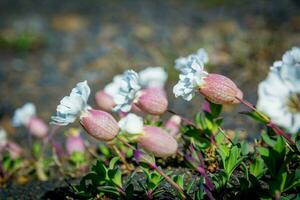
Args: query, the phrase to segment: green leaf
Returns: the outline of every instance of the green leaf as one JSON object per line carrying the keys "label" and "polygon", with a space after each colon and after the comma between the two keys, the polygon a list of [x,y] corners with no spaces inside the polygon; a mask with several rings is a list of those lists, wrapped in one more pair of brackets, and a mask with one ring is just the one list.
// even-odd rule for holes
{"label": "green leaf", "polygon": [[98,159],[96,163],[92,168],[92,172],[93,170],[96,174],[97,172],[97,175],[104,178],[104,179],[107,178],[107,170],[108,170],[104,164],[99,160]]}
{"label": "green leaf", "polygon": [[116,185],[121,188],[122,186],[122,174],[120,169],[116,168],[117,169],[112,169],[108,170],[108,176],[111,182],[115,184]]}
{"label": "green leaf", "polygon": [[102,154],[106,157],[109,157],[111,154],[109,148],[108,149],[107,145],[101,143],[100,145],[99,143],[99,149]]}
{"label": "green leaf", "polygon": [[116,163],[119,161],[119,157],[115,157],[113,158],[112,158],[109,164],[109,169],[113,169],[114,168]]}
{"label": "green leaf", "polygon": [[269,121],[268,117],[263,114],[259,112],[259,113],[256,111],[248,111],[244,112],[240,112],[240,114],[242,114],[246,115],[250,117],[256,121],[260,122],[264,124],[267,124]]}
{"label": "green leaf", "polygon": [[118,190],[117,189],[117,188],[110,186],[101,186],[103,187],[98,187],[98,189],[99,191],[104,193],[107,194],[115,196],[120,196],[120,194]]}
{"label": "green leaf", "polygon": [[36,142],[34,142],[33,145],[33,154],[35,158],[39,158],[40,156],[41,151],[41,147],[40,143]]}
{"label": "green leaf", "polygon": [[266,133],[268,132],[263,131],[261,134],[261,136],[264,142],[272,147],[275,145],[276,141],[270,138],[270,136]]}
{"label": "green leaf", "polygon": [[299,187],[300,185],[300,169],[297,169],[296,171],[288,175],[286,180],[284,188],[284,192],[285,192],[293,188]]}
{"label": "green leaf", "polygon": [[264,166],[264,161],[260,158],[258,158],[254,160],[250,165],[250,166],[249,170],[252,175],[258,178],[259,178],[263,175],[265,170],[264,171],[265,164]]}
{"label": "green leaf", "polygon": [[184,175],[175,175],[171,178],[183,189],[184,185]]}
{"label": "green leaf", "polygon": [[215,118],[217,118],[220,114],[222,110],[222,105],[220,104],[215,104],[207,100],[209,103],[210,108],[212,117]]}

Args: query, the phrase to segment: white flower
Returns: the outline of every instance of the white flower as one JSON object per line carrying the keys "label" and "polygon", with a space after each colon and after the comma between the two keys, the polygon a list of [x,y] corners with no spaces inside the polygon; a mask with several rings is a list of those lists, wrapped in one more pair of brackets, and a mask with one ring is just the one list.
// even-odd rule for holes
{"label": "white flower", "polygon": [[258,92],[259,98],[257,104],[257,108],[269,116],[273,122],[287,129],[292,133],[297,133],[300,129],[300,64],[299,66],[300,58],[300,48],[294,48],[291,50],[286,52],[283,56],[281,61],[276,61],[271,68],[267,78],[259,84]]}
{"label": "white flower", "polygon": [[140,81],[141,85],[145,88],[154,87],[158,87],[163,88],[168,77],[168,76],[165,70],[161,67],[149,67],[139,72]]}
{"label": "white flower", "polygon": [[189,61],[189,57],[192,56],[194,56],[198,58],[203,64],[207,64],[209,60],[209,58],[207,53],[203,48],[199,48],[201,49],[198,49],[196,54],[192,54],[186,57],[181,57],[175,60],[175,68],[180,71],[184,70],[185,67],[187,67]]}
{"label": "white flower", "polygon": [[204,82],[204,78],[209,74],[204,70],[204,66],[202,61],[200,60],[195,56],[192,55],[188,57],[188,61],[185,68],[183,69],[181,74],[179,76],[179,82],[175,85],[173,89],[173,94],[174,92],[176,98],[180,96],[184,99],[188,101],[190,101],[193,97],[195,93]]}
{"label": "white flower", "polygon": [[116,102],[116,106],[113,110],[113,111],[118,112],[122,111],[123,112],[129,112],[131,109],[132,105],[135,100],[137,96],[137,94],[141,89],[141,87],[139,83],[139,77],[137,73],[135,71],[131,70],[126,70],[122,76],[121,88],[120,86],[118,93],[114,98],[115,104]]}
{"label": "white flower", "polygon": [[116,75],[115,77],[114,75],[113,81],[105,86],[104,89],[105,93],[109,94],[110,96],[114,98],[118,93],[122,83],[122,75]]}
{"label": "white flower", "polygon": [[285,80],[290,82],[291,84],[298,85],[300,84],[300,48],[296,47],[293,47],[293,48],[285,53],[282,57],[282,61],[276,61],[271,68],[271,70],[276,71],[280,74],[281,78]]}
{"label": "white flower", "polygon": [[90,94],[90,89],[87,83],[87,81],[85,81],[77,83],[76,87],[72,89],[70,96],[66,96],[61,100],[59,105],[57,107],[56,112],[57,110],[56,116],[52,116],[51,119],[52,119],[51,124],[62,125],[60,126],[66,125],[75,121],[77,117],[80,113],[85,111],[90,108],[87,103],[88,98]]}
{"label": "white flower", "polygon": [[27,125],[29,121],[32,117],[36,115],[36,108],[34,104],[29,102],[29,103],[24,104],[21,108],[16,109],[16,110],[13,117],[12,121],[13,125],[17,127],[23,125]]}
{"label": "white flower", "polygon": [[132,113],[129,113],[129,114],[120,120],[118,124],[121,130],[126,132],[130,134],[138,134],[142,133],[144,124],[143,123],[143,118],[136,115]]}

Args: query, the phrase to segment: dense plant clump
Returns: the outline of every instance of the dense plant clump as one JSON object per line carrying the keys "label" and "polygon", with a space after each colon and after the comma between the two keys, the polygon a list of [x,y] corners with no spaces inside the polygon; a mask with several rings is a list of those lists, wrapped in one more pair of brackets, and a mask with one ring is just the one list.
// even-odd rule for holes
{"label": "dense plant clump", "polygon": [[[80,183],[69,186],[75,199],[246,199],[298,199],[300,188],[300,97],[300,49],[296,47],[282,55],[282,60],[274,63],[267,78],[259,86],[259,98],[257,108],[245,99],[243,93],[231,79],[222,75],[206,72],[205,65],[210,61],[204,49],[199,49],[195,54],[175,60],[175,69],[180,71],[179,80],[173,89],[174,95],[189,102],[196,94],[204,96],[205,100],[200,111],[195,116],[183,117],[170,107],[164,87],[167,77],[166,71],[161,67],[150,67],[138,73],[132,70],[128,70],[114,77],[112,82],[97,92],[95,97],[98,108],[92,108],[88,103],[90,91],[87,81],[79,82],[69,95],[61,100],[55,116],[51,117],[50,128],[37,116],[35,106],[29,102],[16,111],[13,120],[14,126],[24,126],[30,133],[32,148],[32,153],[28,159],[24,157],[24,151],[20,146],[8,139],[3,128],[0,133],[1,164],[0,169],[1,184],[5,184],[11,177],[16,177],[18,183],[28,180],[31,174],[41,180],[46,180],[58,173],[65,177],[81,177]],[[248,110],[241,112],[265,127],[254,140],[249,141],[244,139],[238,130],[234,131],[226,130],[222,127],[222,105],[234,105],[239,103],[245,105]],[[71,128],[66,131],[65,149],[53,140],[53,136],[60,126],[69,126],[77,121],[87,133],[98,141],[98,147],[87,142],[80,134],[80,129]],[[163,121],[161,116],[171,114],[167,121]],[[49,157],[49,145],[52,150]],[[276,88],[283,88],[279,92]]]}

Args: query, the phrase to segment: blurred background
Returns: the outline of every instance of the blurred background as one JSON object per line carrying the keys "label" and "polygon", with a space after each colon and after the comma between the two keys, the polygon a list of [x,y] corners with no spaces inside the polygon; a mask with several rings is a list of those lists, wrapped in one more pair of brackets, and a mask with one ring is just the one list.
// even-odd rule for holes
{"label": "blurred background", "polygon": [[[269,67],[276,60],[280,59],[282,54],[293,46],[300,46],[300,1],[296,0],[207,0],[191,1],[177,0],[155,1],[92,0],[86,1],[74,0],[70,1],[52,0],[0,0],[0,105],[1,123],[7,119],[14,109],[21,106],[26,102],[32,102],[36,104],[38,113],[45,121],[49,121],[51,115],[55,113],[56,106],[62,97],[69,94],[76,83],[87,79],[92,89],[90,104],[95,106],[94,94],[110,82],[114,75],[131,68],[139,70],[149,66],[164,66],[169,73],[169,79],[166,87],[170,102],[170,107],[180,113],[191,118],[193,114],[200,110],[203,99],[199,94],[191,103],[173,97],[172,89],[178,78],[178,73],[174,68],[174,61],[177,57],[186,55],[196,52],[198,48],[205,48],[209,54],[210,63],[206,66],[209,72],[220,73],[229,77],[244,91],[246,99],[255,104],[257,97],[257,87],[259,82],[265,78]],[[247,120],[246,116],[242,116],[237,113],[247,108],[240,106],[224,107],[225,128],[235,128],[254,132],[259,128]]]}

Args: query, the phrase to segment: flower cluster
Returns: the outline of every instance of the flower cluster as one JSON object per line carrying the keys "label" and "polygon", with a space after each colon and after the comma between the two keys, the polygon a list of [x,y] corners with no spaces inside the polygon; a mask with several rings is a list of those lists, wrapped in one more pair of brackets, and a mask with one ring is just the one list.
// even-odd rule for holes
{"label": "flower cluster", "polygon": [[274,62],[274,63],[266,79],[262,81],[259,85],[258,90],[258,97],[257,108],[261,111],[268,115],[275,123],[287,129],[292,133],[297,133],[300,129],[300,48],[295,47],[288,51],[282,56],[282,60]]}

